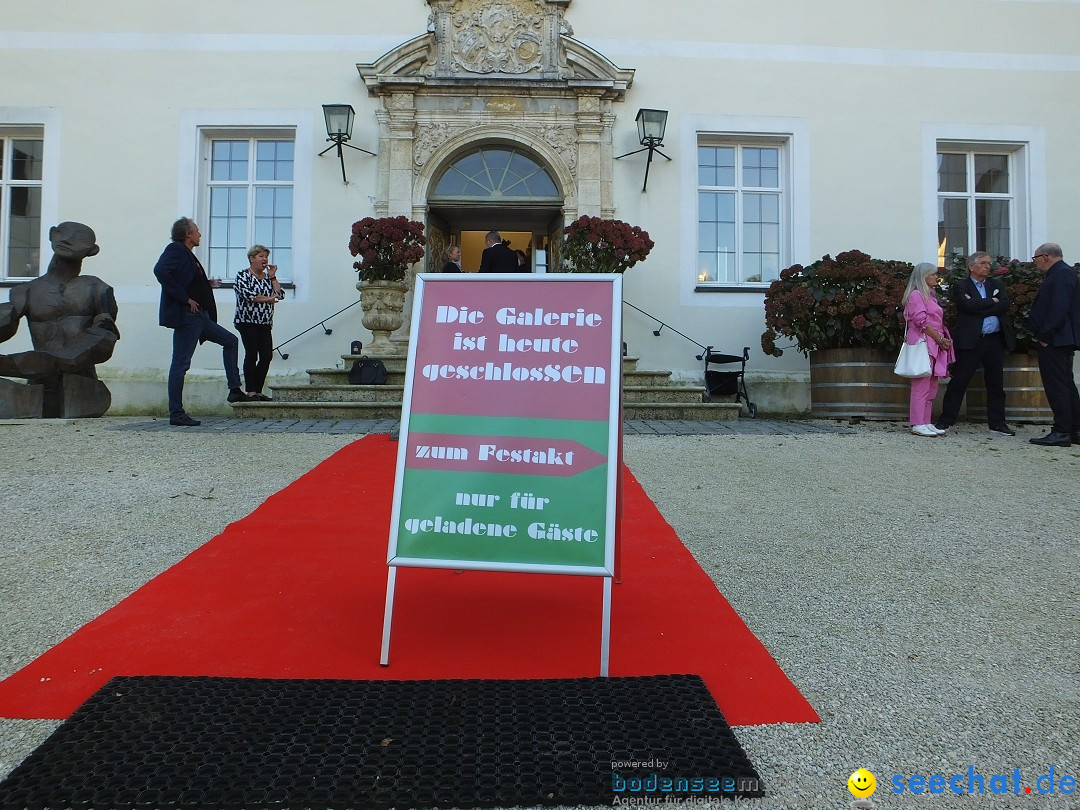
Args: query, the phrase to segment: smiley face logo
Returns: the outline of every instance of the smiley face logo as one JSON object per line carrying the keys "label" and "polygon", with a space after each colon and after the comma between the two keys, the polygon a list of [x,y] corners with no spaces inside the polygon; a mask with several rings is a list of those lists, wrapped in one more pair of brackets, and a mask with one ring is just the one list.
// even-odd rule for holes
{"label": "smiley face logo", "polygon": [[865,768],[860,768],[851,774],[847,782],[850,793],[857,798],[865,798],[871,796],[876,789],[876,780],[873,774]]}

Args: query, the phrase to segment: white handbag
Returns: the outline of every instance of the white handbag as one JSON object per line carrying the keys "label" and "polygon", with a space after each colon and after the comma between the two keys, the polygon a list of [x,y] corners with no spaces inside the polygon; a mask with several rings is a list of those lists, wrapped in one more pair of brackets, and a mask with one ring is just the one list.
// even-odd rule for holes
{"label": "white handbag", "polygon": [[913,344],[903,343],[894,368],[894,373],[899,376],[911,378],[929,377],[931,373],[931,362],[925,336]]}

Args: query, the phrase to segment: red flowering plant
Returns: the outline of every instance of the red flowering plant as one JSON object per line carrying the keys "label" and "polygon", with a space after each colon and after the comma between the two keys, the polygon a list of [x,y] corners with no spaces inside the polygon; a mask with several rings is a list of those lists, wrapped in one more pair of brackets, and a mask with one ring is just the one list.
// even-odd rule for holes
{"label": "red flowering plant", "polygon": [[423,225],[404,216],[374,218],[368,217],[356,222],[352,226],[348,249],[352,255],[361,257],[352,267],[358,271],[361,281],[391,280],[396,281],[404,279],[410,267],[425,256],[424,246],[426,242]]}
{"label": "red flowering plant", "polygon": [[654,245],[647,232],[636,226],[617,220],[605,220],[597,217],[581,216],[564,229],[565,238],[562,248],[562,258],[565,270],[580,273],[622,273],[647,257]]}
{"label": "red flowering plant", "polygon": [[[991,259],[991,277],[997,277],[1005,284],[1010,301],[1008,315],[1014,328],[1017,341],[1016,352],[1033,353],[1035,349],[1035,340],[1026,320],[1044,276],[1033,263],[999,256]],[[949,291],[958,283],[968,277],[969,273],[965,256],[958,255],[953,257],[944,279],[946,292],[939,297],[946,313],[946,323],[950,325],[955,321],[956,308]]]}
{"label": "red flowering plant", "polygon": [[872,347],[894,353],[903,340],[901,299],[914,266],[907,262],[874,259],[856,249],[832,257],[828,255],[806,267],[797,264],[783,270],[765,293],[765,321],[767,329],[761,336],[761,348],[767,355],[777,352],[776,342],[781,336],[795,341],[796,348],[805,355],[818,349]]}

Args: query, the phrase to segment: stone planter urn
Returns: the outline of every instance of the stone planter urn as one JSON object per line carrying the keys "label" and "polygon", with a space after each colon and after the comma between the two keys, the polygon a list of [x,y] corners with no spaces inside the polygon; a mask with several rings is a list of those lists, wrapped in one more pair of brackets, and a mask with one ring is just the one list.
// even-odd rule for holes
{"label": "stone planter urn", "polygon": [[400,354],[399,350],[389,339],[390,335],[402,327],[404,320],[404,305],[409,286],[404,280],[374,280],[357,282],[356,288],[361,292],[362,324],[373,334],[373,339],[366,348],[366,353],[374,357]]}

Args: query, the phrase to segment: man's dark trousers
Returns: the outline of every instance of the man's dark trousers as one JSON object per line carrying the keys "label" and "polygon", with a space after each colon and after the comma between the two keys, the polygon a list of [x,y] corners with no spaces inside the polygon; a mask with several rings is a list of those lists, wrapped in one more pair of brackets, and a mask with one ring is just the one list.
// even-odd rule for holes
{"label": "man's dark trousers", "polygon": [[1004,360],[1006,349],[1003,333],[999,331],[991,334],[980,336],[975,346],[969,349],[957,349],[955,360],[950,369],[951,377],[944,396],[939,424],[953,425],[957,420],[964,395],[975,372],[981,364],[983,369],[987,399],[987,422],[990,427],[1005,425]]}
{"label": "man's dark trousers", "polygon": [[1054,417],[1052,430],[1057,433],[1074,434],[1080,429],[1080,396],[1076,386],[1073,369],[1074,348],[1070,346],[1048,346],[1038,345],[1037,350],[1037,358],[1046,396]]}
{"label": "man's dark trousers", "polygon": [[190,367],[192,357],[200,341],[207,340],[223,347],[223,363],[229,389],[238,389],[241,385],[238,367],[238,339],[236,335],[212,321],[206,312],[201,310],[195,313],[189,311],[183,312],[181,324],[173,329],[173,354],[167,383],[170,417],[177,418],[186,414],[183,404],[183,392],[185,376]]}

